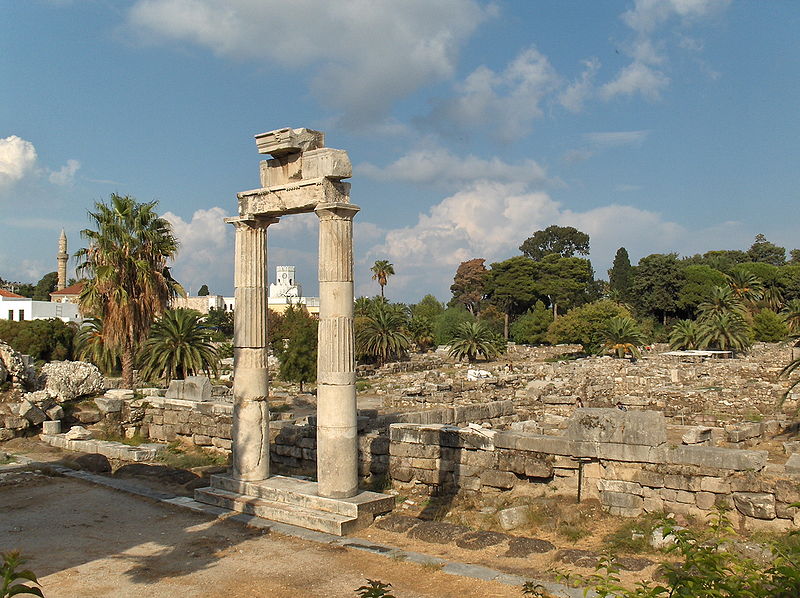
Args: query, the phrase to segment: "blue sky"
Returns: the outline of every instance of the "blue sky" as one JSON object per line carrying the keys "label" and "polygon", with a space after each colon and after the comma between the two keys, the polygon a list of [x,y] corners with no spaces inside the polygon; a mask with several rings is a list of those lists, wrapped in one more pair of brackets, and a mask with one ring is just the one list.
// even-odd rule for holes
{"label": "blue sky", "polygon": [[[214,293],[232,292],[233,230],[221,220],[236,213],[236,192],[259,186],[255,134],[285,126],[323,129],[328,146],[347,149],[354,165],[351,200],[363,209],[356,218],[356,294],[375,294],[379,289],[367,270],[376,259],[390,259],[397,272],[385,290],[391,299],[414,302],[430,292],[447,301],[453,273],[461,261],[481,256],[491,262],[511,257],[529,234],[551,224],[575,226],[591,235],[591,260],[602,278],[617,248],[625,245],[634,261],[652,252],[696,253],[714,249],[747,249],[758,232],[788,249],[799,247],[800,153],[800,5],[793,1],[664,0],[483,2],[478,0],[296,0],[292,2],[264,0],[0,0],[0,278],[33,282],[55,268],[58,231],[66,228],[72,253],[81,246],[79,231],[88,225],[87,211],[114,192],[152,201],[173,224],[182,246],[173,271],[190,291],[206,282]],[[307,294],[316,292],[316,221],[313,215],[288,217],[270,229],[270,275],[276,265],[294,264]]]}

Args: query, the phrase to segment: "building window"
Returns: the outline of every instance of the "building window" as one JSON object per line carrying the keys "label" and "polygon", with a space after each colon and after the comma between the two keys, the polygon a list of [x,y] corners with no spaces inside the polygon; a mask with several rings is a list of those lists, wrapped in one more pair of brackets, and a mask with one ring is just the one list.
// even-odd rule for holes
{"label": "building window", "polygon": [[20,309],[18,312],[18,319],[19,321],[23,321],[24,319],[24,310]]}
{"label": "building window", "polygon": [[14,321],[14,317],[13,310],[9,309],[11,310],[8,310],[8,320]]}

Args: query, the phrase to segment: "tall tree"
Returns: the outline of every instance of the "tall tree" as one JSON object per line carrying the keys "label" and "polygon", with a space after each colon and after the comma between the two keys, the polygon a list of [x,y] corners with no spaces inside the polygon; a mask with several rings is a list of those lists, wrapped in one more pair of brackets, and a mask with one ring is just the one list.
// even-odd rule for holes
{"label": "tall tree", "polygon": [[534,282],[534,277],[537,272],[537,264],[524,256],[516,256],[502,262],[492,263],[486,282],[486,293],[490,302],[496,306],[505,314],[504,337],[508,340],[508,325],[511,314],[523,313],[529,309],[539,297]]}
{"label": "tall tree", "polygon": [[461,263],[456,272],[450,289],[453,294],[453,302],[464,306],[472,315],[476,315],[480,308],[480,303],[485,294],[488,271],[485,266],[485,259],[475,258]]}
{"label": "tall tree", "polygon": [[373,274],[372,279],[377,281],[380,286],[381,292],[381,297],[384,297],[384,288],[388,282],[388,277],[395,274],[393,266],[388,260],[377,260],[371,268]]}
{"label": "tall tree", "polygon": [[770,264],[776,266],[780,266],[784,264],[786,260],[786,252],[785,248],[776,245],[768,241],[763,234],[757,234],[753,245],[748,249],[747,253],[750,260],[754,262],[761,262]]}
{"label": "tall tree", "polygon": [[121,357],[123,384],[132,388],[134,360],[138,348],[147,338],[152,324],[164,311],[169,299],[183,290],[171,276],[167,263],[177,254],[178,242],[172,233],[171,224],[156,213],[157,202],[139,203],[131,197],[112,194],[109,204],[99,202],[95,204],[95,211],[88,214],[96,229],[85,229],[80,233],[88,242],[88,247],[80,249],[75,256],[79,259],[78,272],[88,278],[79,299],[83,313],[103,319],[104,343],[110,348],[118,351]]}
{"label": "tall tree", "polygon": [[618,299],[623,302],[627,301],[629,290],[633,281],[633,275],[634,271],[630,261],[628,253],[625,247],[620,247],[616,252],[612,266],[608,271],[610,291],[615,294]]}
{"label": "tall tree", "polygon": [[589,301],[591,286],[593,282],[593,270],[588,259],[573,257],[562,257],[556,254],[546,255],[540,262],[535,263],[534,288],[539,295],[545,296],[549,299],[554,319],[558,317],[559,306],[564,311],[578,306]]}
{"label": "tall tree", "polygon": [[36,284],[32,299],[40,301],[50,301],[50,293],[56,290],[58,280],[58,276],[57,272],[51,272],[44,275]]}
{"label": "tall tree", "polygon": [[562,257],[573,257],[576,253],[582,255],[588,255],[590,242],[589,236],[573,227],[561,227],[554,224],[545,229],[537,231],[530,237],[525,240],[519,248],[524,255],[536,261],[541,261],[546,255],[556,254]]}
{"label": "tall tree", "polygon": [[198,296],[208,296],[210,293],[208,286],[205,284],[203,284],[198,291]]}
{"label": "tall tree", "polygon": [[284,314],[284,329],[287,335],[283,342],[273,344],[278,359],[280,363],[280,378],[285,381],[298,383],[300,392],[303,392],[303,384],[316,381],[316,372],[318,337],[318,327],[316,319],[308,314],[304,307],[290,305]]}
{"label": "tall tree", "polygon": [[630,290],[631,294],[631,300],[638,311],[645,315],[658,316],[665,325],[668,316],[676,313],[678,295],[683,284],[683,273],[675,253],[669,254],[652,254],[641,259],[638,264]]}

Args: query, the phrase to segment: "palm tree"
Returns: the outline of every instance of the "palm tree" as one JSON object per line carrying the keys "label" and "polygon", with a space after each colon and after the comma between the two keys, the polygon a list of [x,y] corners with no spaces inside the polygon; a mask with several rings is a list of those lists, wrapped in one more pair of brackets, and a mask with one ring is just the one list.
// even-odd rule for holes
{"label": "palm tree", "polygon": [[800,299],[794,299],[786,303],[781,313],[785,317],[785,321],[791,333],[796,334],[800,333]]}
{"label": "palm tree", "polygon": [[698,310],[700,314],[700,320],[702,321],[713,316],[724,314],[732,314],[740,317],[744,317],[746,311],[742,300],[731,287],[718,286],[712,288],[708,299],[698,305]]}
{"label": "palm tree", "polygon": [[674,323],[669,339],[671,349],[692,350],[700,349],[701,345],[700,341],[701,333],[700,327],[696,321],[692,320],[680,320]]}
{"label": "palm tree", "polygon": [[459,360],[466,358],[471,362],[475,361],[479,356],[483,356],[486,360],[496,357],[500,351],[497,336],[482,322],[478,321],[462,322],[458,327],[451,343],[450,356]]}
{"label": "palm tree", "polygon": [[702,320],[700,328],[700,338],[701,346],[723,350],[729,350],[735,352],[745,350],[750,346],[749,327],[742,317],[732,312],[725,312],[721,313],[715,313]]}
{"label": "palm tree", "polygon": [[76,349],[75,353],[78,359],[89,361],[98,367],[107,376],[119,368],[119,356],[116,351],[110,348],[103,342],[103,321],[96,318],[87,318],[83,323],[76,337]]}
{"label": "palm tree", "polygon": [[401,312],[393,306],[389,306],[382,302],[375,304],[369,314],[359,318],[359,329],[356,334],[356,342],[359,353],[376,359],[379,365],[382,365],[392,358],[398,358],[405,354],[410,344],[409,340],[403,331],[405,319]]}
{"label": "palm tree", "polygon": [[605,335],[605,341],[604,346],[606,350],[616,355],[617,357],[622,358],[628,353],[637,358],[641,356],[638,346],[643,344],[643,337],[635,320],[629,317],[616,316],[609,320]]}
{"label": "palm tree", "polygon": [[167,311],[152,327],[150,336],[140,350],[142,378],[150,380],[164,378],[167,386],[172,379],[182,379],[189,375],[194,375],[202,371],[209,375],[217,372],[219,359],[216,350],[210,341],[211,330],[202,323],[202,315],[194,310],[180,308]]}
{"label": "palm tree", "polygon": [[378,281],[381,289],[381,297],[384,297],[384,288],[388,281],[388,277],[395,274],[393,266],[388,260],[377,260],[371,268],[373,274],[372,279]]}
{"label": "palm tree", "polygon": [[422,316],[415,316],[410,321],[408,326],[410,335],[420,351],[424,351],[433,346],[435,341],[434,328],[432,321],[428,317]]}
{"label": "palm tree", "polygon": [[110,204],[95,203],[95,212],[88,213],[97,230],[85,229],[80,233],[88,242],[88,246],[77,252],[78,272],[87,278],[79,299],[82,312],[103,319],[103,342],[108,347],[121,355],[123,383],[128,387],[133,387],[133,367],[137,349],[147,338],[152,323],[164,310],[170,298],[181,292],[180,286],[171,276],[166,263],[176,255],[178,244],[169,223],[155,212],[157,202],[139,203],[130,197],[111,194]]}
{"label": "palm tree", "polygon": [[735,296],[741,300],[750,303],[754,303],[762,297],[764,290],[764,286],[762,282],[756,275],[738,269],[725,276],[729,285]]}

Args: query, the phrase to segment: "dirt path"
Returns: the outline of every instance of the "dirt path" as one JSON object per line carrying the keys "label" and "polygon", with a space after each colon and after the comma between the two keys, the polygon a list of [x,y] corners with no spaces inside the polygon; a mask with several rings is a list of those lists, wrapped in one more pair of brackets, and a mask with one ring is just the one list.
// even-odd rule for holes
{"label": "dirt path", "polygon": [[520,588],[444,574],[436,568],[393,559],[337,546],[330,546],[249,529],[237,523],[223,521],[75,480],[32,473],[0,474],[0,551],[18,548],[30,558],[27,565],[39,575],[46,598],[104,597],[263,598],[348,597],[369,578],[391,583],[397,598],[521,597]]}

